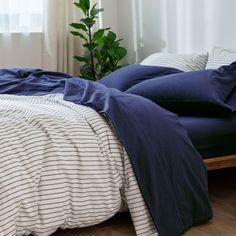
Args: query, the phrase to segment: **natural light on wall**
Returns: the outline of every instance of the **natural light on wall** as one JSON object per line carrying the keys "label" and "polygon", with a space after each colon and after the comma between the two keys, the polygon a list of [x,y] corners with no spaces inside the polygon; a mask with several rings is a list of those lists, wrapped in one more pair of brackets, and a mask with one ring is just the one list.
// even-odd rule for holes
{"label": "natural light on wall", "polygon": [[41,32],[42,30],[43,0],[0,0],[0,33],[5,33],[26,32]]}

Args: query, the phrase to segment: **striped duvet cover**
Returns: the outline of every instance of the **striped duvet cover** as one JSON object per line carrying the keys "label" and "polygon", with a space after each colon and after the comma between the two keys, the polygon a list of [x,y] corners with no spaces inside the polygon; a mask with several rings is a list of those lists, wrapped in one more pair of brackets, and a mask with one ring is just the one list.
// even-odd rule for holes
{"label": "striped duvet cover", "polygon": [[64,95],[55,94],[38,97],[26,96],[0,95],[0,232],[0,236],[11,235],[49,235],[59,228],[65,228],[84,227],[97,224],[111,217],[117,212],[129,209],[132,217],[137,235],[157,235],[156,231],[140,192],[127,153],[120,144],[112,129],[101,115],[90,108],[62,100]]}

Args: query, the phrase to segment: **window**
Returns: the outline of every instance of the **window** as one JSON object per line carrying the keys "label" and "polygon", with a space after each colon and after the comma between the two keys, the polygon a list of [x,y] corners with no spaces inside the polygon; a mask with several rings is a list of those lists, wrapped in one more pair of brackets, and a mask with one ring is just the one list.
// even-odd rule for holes
{"label": "window", "polygon": [[43,0],[0,0],[0,33],[26,32],[41,32],[42,30],[43,12]]}

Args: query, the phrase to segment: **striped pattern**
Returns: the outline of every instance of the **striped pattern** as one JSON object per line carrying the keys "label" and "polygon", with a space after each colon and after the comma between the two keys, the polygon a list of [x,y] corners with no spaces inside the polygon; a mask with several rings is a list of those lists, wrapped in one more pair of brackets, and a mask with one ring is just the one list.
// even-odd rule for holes
{"label": "striped pattern", "polygon": [[175,68],[184,71],[189,71],[204,70],[207,62],[208,56],[209,55],[201,54],[181,54],[161,53],[156,53],[151,55],[145,59],[139,64],[143,65],[158,66],[163,66]]}
{"label": "striped pattern", "polygon": [[65,228],[84,227],[98,224],[111,217],[117,212],[129,209],[132,217],[137,235],[157,235],[148,211],[141,195],[127,154],[117,139],[112,129],[103,117],[90,108],[63,101],[62,95],[57,94],[38,97],[28,97],[22,96],[0,95],[0,142],[0,235],[27,235],[31,233],[37,235],[50,235],[58,228]]}
{"label": "striped pattern", "polygon": [[219,47],[214,47],[211,51],[209,57],[209,59],[206,66],[206,69],[216,69],[224,65],[228,65],[235,61],[236,61],[236,52],[232,51],[228,49],[224,49]]}

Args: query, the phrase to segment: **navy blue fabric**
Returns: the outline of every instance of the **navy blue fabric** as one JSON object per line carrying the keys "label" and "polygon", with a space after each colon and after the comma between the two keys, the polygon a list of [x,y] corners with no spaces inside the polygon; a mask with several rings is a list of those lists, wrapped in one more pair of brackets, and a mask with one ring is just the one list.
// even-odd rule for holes
{"label": "navy blue fabric", "polygon": [[180,117],[180,122],[186,129],[193,144],[203,158],[208,158],[220,156],[236,154],[236,112],[235,112],[230,115],[225,117],[190,117],[186,116]]}
{"label": "navy blue fabric", "polygon": [[180,115],[223,115],[231,113],[233,111],[233,107],[229,104],[227,104],[227,99],[236,84],[236,62],[235,62],[228,66],[223,66],[218,69],[214,70],[195,71],[175,74],[151,79],[142,82],[130,88],[126,92],[142,96],[151,100],[163,107]]}
{"label": "navy blue fabric", "polygon": [[183,71],[173,68],[157,66],[148,66],[137,64],[133,64],[124,67],[111,73],[100,80],[99,82],[107,87],[119,89],[120,91],[124,91],[128,89],[136,84],[148,79],[156,77],[178,73],[183,72]]}
{"label": "navy blue fabric", "polygon": [[230,95],[227,99],[226,103],[231,107],[233,111],[236,111],[236,86],[235,86]]}
{"label": "navy blue fabric", "polygon": [[140,188],[156,227],[161,236],[171,236],[182,235],[184,231],[193,225],[206,221],[212,217],[211,209],[208,198],[207,179],[206,171],[200,155],[195,149],[187,135],[186,131],[179,122],[178,117],[174,114],[158,106],[149,100],[141,97],[122,92],[116,89],[111,89],[101,84],[76,78],[63,78],[64,74],[40,71],[36,71],[25,78],[7,78],[0,76],[0,93],[20,95],[42,95],[52,93],[63,93],[65,100],[90,107],[103,114],[111,120],[118,137],[126,149],[131,161]]}

